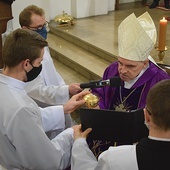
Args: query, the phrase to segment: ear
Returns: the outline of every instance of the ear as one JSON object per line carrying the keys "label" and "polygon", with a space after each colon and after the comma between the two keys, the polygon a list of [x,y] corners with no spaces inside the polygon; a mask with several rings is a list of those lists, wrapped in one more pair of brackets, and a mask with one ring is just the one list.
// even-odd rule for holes
{"label": "ear", "polygon": [[27,29],[27,27],[25,26],[20,27],[23,29]]}
{"label": "ear", "polygon": [[149,59],[148,59],[144,61],[144,68],[148,65],[149,61]]}
{"label": "ear", "polygon": [[22,63],[24,70],[29,71],[29,66],[30,68],[29,64],[30,60],[29,59],[23,60],[23,65]]}
{"label": "ear", "polygon": [[144,113],[145,121],[148,122],[150,122],[150,115],[146,109],[145,108],[143,109]]}

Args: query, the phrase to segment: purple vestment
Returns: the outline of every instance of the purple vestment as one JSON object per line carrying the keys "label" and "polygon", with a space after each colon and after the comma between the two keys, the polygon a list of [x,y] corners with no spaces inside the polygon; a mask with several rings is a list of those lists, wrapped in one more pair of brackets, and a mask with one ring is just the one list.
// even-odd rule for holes
{"label": "purple vestment", "polygon": [[[146,104],[146,97],[151,87],[158,82],[165,79],[170,79],[170,77],[167,73],[151,62],[149,62],[149,67],[130,89],[128,89],[124,88],[124,82],[122,82],[121,88],[119,87],[115,87],[107,86],[100,88],[92,89],[92,93],[100,97],[100,100],[99,105],[101,109],[106,109],[113,110],[115,105],[116,105],[117,101],[121,100],[120,93],[121,91],[122,100],[127,97],[131,92],[130,98],[129,96],[126,102],[130,105],[128,105],[126,111],[134,110],[144,108]],[[106,150],[111,146],[113,146],[115,141],[95,140],[89,140],[87,139],[88,144],[90,148],[96,157],[98,157],[102,152]],[[103,80],[105,80],[109,79],[113,77],[119,76],[118,69],[118,62],[114,62],[109,66],[106,69],[103,76]],[[116,145],[128,144],[130,143],[116,143]]]}
{"label": "purple vestment", "polygon": [[[136,88],[138,90],[140,87],[145,85],[141,92],[140,99],[138,98],[136,98],[134,99],[139,101],[139,102],[136,109],[143,108],[145,107],[146,103],[146,97],[150,88],[155,84],[160,81],[164,79],[170,79],[170,76],[164,71],[151,62],[149,62],[149,67],[144,73],[136,82],[131,88],[132,89]],[[100,88],[92,89],[92,93],[95,94],[100,97],[100,100],[99,105],[101,109],[110,109],[111,107],[112,100],[114,96],[114,93],[116,88],[108,86]],[[106,69],[103,76],[103,80],[106,80],[111,78],[112,77],[119,76],[118,69],[118,62],[115,62],[106,68]]]}

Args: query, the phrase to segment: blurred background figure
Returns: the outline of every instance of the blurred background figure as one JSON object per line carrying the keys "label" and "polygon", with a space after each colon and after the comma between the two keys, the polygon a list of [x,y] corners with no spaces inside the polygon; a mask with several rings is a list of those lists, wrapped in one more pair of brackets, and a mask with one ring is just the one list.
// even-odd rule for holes
{"label": "blurred background figure", "polygon": [[[149,7],[150,9],[155,8],[158,6],[159,6],[159,1],[161,0],[153,0],[153,2]],[[170,9],[169,0],[164,0],[164,6],[166,9]]]}

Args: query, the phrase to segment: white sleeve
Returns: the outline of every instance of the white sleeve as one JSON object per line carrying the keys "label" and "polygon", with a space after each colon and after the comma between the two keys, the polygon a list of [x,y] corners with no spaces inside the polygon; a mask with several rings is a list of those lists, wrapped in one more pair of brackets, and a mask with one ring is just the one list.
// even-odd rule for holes
{"label": "white sleeve", "polygon": [[39,169],[43,170],[50,169],[64,169],[70,165],[71,147],[72,149],[73,139],[73,130],[74,129],[70,128],[65,131],[64,131],[51,141],[49,140],[41,126],[41,121],[39,117],[35,114],[36,112],[31,108],[23,108],[19,110],[18,110],[13,120],[9,125],[9,127],[8,131],[10,131],[9,138],[15,149],[18,161],[23,168],[28,169]]}
{"label": "white sleeve", "polygon": [[83,138],[78,138],[80,139],[76,139],[73,145],[72,152],[71,165],[71,169],[74,170],[95,170],[95,166],[96,167],[98,162],[97,162],[96,158],[93,154],[89,148],[85,139]]}
{"label": "white sleeve", "polygon": [[49,106],[51,107],[41,108],[39,106],[41,113],[42,120],[44,131],[47,132],[52,130],[63,129],[64,131],[65,127],[65,118],[64,113],[63,106]]}
{"label": "white sleeve", "polygon": [[137,163],[135,146],[131,145],[127,145],[115,147],[111,147],[106,151],[99,155],[98,161],[97,161],[90,149],[88,147],[87,143],[84,138],[80,138],[76,140],[73,145],[72,152],[71,166],[72,170],[78,170],[82,169],[87,170],[126,170],[138,170],[138,166]]}
{"label": "white sleeve", "polygon": [[51,85],[47,86],[45,85],[41,76],[36,77],[34,80],[27,83],[25,89],[27,93],[30,97],[34,99],[50,105],[57,105],[64,104],[68,101],[70,97],[69,96],[69,89],[68,85],[58,86]]}
{"label": "white sleeve", "polygon": [[[102,162],[105,162],[102,164],[106,166],[105,169],[101,169],[103,170],[107,170],[107,165],[109,170],[115,169],[114,170],[133,170],[138,170],[138,167],[136,155],[136,145],[120,145],[122,146],[115,147],[111,147],[106,151],[102,153],[99,157],[99,163]],[[100,166],[99,164],[98,165]]]}

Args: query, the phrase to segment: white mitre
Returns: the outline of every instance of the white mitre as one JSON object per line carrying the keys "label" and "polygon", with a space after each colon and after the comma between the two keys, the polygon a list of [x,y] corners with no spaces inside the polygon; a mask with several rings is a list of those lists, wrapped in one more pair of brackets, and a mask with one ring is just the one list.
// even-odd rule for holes
{"label": "white mitre", "polygon": [[157,36],[156,28],[154,23],[148,12],[146,12],[137,18],[136,17],[134,13],[133,13],[123,20],[119,26],[118,31],[118,55],[123,58],[130,60],[137,61],[145,61],[148,57],[156,42]]}

